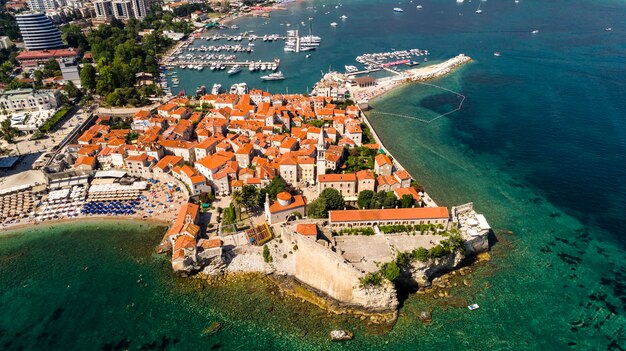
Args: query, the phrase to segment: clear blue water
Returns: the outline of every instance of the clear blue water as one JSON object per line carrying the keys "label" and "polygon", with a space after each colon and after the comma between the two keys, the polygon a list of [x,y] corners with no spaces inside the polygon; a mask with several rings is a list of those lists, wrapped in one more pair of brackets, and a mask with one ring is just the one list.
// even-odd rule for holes
{"label": "clear blue water", "polygon": [[[240,31],[252,29],[258,34],[285,32],[280,23],[298,23],[313,15],[315,33],[323,37],[323,46],[308,59],[302,54],[284,53],[280,43],[258,44],[255,59],[281,58],[286,81],[263,83],[246,71],[230,82],[224,73],[182,71],[179,76],[186,90],[219,82],[225,85],[240,81],[275,92],[305,92],[321,75],[320,71],[355,63],[353,58],[362,53],[415,47],[432,51],[430,61],[446,59],[461,52],[474,57],[474,62],[433,83],[467,96],[462,110],[427,125],[414,119],[376,113],[385,112],[428,119],[452,109],[458,100],[443,90],[421,85],[408,85],[374,101],[369,118],[388,148],[440,204],[451,205],[471,201],[485,214],[497,233],[491,261],[477,266],[470,278],[472,286],[452,290],[453,297],[480,304],[481,309],[471,312],[422,295],[411,295],[404,303],[398,323],[388,334],[348,317],[334,317],[290,298],[280,298],[268,282],[229,284],[218,288],[171,276],[166,260],[150,253],[162,232],[160,228],[63,226],[52,230],[37,229],[0,239],[0,347],[7,349],[83,349],[114,348],[200,349],[381,349],[398,350],[441,349],[530,350],[618,350],[626,347],[625,313],[626,303],[626,241],[622,233],[626,208],[626,130],[625,111],[626,4],[618,1],[483,1],[483,15],[473,14],[479,2],[430,1],[392,2],[368,0],[345,3],[335,10],[336,2],[313,1],[291,4],[288,11],[272,12],[272,19],[243,18]],[[336,326],[355,329],[358,338],[345,344],[330,344],[324,336]],[[224,328],[212,336],[202,336],[202,330],[216,320],[225,321]],[[418,311],[433,308],[433,324],[423,325],[416,319]],[[144,288],[137,282],[139,275],[149,284]],[[396,5],[405,9],[403,14],[392,13]],[[328,25],[332,21],[340,23],[335,30]],[[338,18],[344,14],[350,18],[344,23]]]}

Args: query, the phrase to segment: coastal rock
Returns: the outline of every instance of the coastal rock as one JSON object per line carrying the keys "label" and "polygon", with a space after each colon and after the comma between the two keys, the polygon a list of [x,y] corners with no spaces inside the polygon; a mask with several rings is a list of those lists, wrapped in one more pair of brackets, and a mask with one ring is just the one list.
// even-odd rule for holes
{"label": "coastal rock", "polygon": [[354,288],[353,293],[354,301],[360,301],[359,305],[368,310],[375,311],[393,311],[397,310],[398,306],[397,292],[394,286],[389,281],[385,281],[379,286],[361,286]]}
{"label": "coastal rock", "polygon": [[[408,269],[403,271],[403,281],[412,280],[420,287],[430,286],[432,277],[440,273],[452,270],[460,264],[465,257],[462,253],[456,252],[447,256],[422,262],[417,261],[413,263]],[[441,278],[431,283],[438,287],[445,288],[447,285],[447,278]]]}
{"label": "coastal rock", "polygon": [[351,331],[345,330],[334,330],[330,332],[330,337],[332,341],[341,341],[352,340],[353,338],[353,334]]}

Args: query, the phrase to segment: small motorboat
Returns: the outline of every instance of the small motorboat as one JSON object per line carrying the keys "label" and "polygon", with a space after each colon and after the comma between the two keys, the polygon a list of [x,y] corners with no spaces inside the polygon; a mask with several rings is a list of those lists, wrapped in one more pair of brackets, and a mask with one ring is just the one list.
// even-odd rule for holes
{"label": "small motorboat", "polygon": [[467,306],[469,310],[473,311],[478,309],[481,307],[477,304],[472,304]]}

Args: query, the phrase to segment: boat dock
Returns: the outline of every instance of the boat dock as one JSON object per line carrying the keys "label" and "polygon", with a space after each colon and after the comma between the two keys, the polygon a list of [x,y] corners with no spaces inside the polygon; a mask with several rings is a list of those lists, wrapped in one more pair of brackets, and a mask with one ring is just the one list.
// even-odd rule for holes
{"label": "boat dock", "polygon": [[253,64],[256,66],[263,66],[270,67],[274,65],[278,67],[280,63],[280,59],[276,59],[272,61],[230,61],[208,60],[194,59],[196,60],[178,60],[168,61],[167,63],[163,63],[164,66],[169,68],[174,67],[187,68],[191,66],[191,68],[204,67],[211,67],[220,66],[229,67],[238,66],[244,68],[246,68]]}

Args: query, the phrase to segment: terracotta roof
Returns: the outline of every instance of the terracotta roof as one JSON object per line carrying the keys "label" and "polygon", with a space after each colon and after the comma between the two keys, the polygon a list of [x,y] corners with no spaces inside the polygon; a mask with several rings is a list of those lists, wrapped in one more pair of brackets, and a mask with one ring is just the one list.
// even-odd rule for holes
{"label": "terracotta roof", "polygon": [[272,204],[269,209],[271,214],[272,213],[281,212],[295,209],[303,207],[307,206],[306,205],[306,199],[301,195],[295,195],[294,197],[293,195],[293,200],[289,205],[285,206],[279,205],[281,204],[277,201]]}
{"label": "terracotta roof", "polygon": [[381,166],[387,164],[391,165],[392,163],[390,159],[387,155],[383,154],[379,154],[375,157],[375,161],[378,166]]}
{"label": "terracotta roof", "polygon": [[381,209],[371,210],[347,210],[329,211],[329,216],[330,222],[346,222],[373,221],[402,220],[427,219],[438,219],[449,218],[448,209],[445,207],[424,207],[422,208]]}
{"label": "terracotta roof", "polygon": [[316,236],[318,231],[317,229],[317,225],[314,223],[301,223],[296,226],[296,232],[301,235],[310,236]]}
{"label": "terracotta roof", "polygon": [[400,199],[405,195],[409,195],[413,197],[416,201],[420,201],[420,197],[415,188],[411,187],[407,188],[400,188],[394,189],[394,192],[397,198]]}
{"label": "terracotta roof", "polygon": [[292,196],[289,192],[282,192],[278,194],[277,195],[277,199],[282,200],[284,201],[289,200],[293,197]]}
{"label": "terracotta roof", "polygon": [[352,173],[347,173],[349,174],[322,174],[318,175],[318,181],[321,182],[346,182],[350,181],[352,182],[356,181],[356,174]]}

